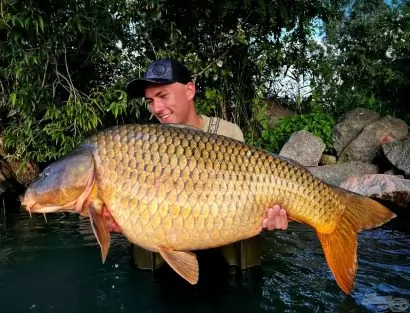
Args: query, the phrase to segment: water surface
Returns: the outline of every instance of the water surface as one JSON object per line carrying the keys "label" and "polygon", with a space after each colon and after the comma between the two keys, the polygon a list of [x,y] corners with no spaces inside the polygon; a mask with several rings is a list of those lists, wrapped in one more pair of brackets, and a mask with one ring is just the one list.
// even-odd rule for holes
{"label": "water surface", "polygon": [[265,250],[261,269],[251,271],[241,280],[232,278],[224,266],[207,263],[200,264],[200,280],[198,285],[192,287],[166,267],[154,275],[152,272],[139,270],[133,267],[129,243],[120,235],[114,234],[106,263],[102,265],[100,252],[88,220],[72,214],[48,214],[46,223],[40,214],[31,218],[24,212],[9,212],[0,226],[0,312],[93,312],[176,312],[204,313],[211,312],[355,312],[403,312],[410,300],[410,243],[409,228],[394,222],[375,230],[359,233],[359,266],[354,290],[350,296],[345,296],[336,284],[327,266],[317,237],[310,228],[296,223],[291,223],[288,230],[265,233]]}

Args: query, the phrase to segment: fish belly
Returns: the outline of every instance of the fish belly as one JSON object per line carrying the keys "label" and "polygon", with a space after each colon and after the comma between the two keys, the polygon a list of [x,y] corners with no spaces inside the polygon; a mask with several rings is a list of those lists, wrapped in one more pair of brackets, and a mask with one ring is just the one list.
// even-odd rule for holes
{"label": "fish belly", "polygon": [[148,201],[144,196],[134,200],[128,197],[114,198],[118,201],[111,201],[108,206],[124,235],[133,243],[152,251],[157,251],[158,247],[169,248],[176,250],[197,250],[217,247],[251,237],[259,233],[265,206],[260,204],[262,200],[245,193],[240,195],[236,192],[232,193],[226,192],[223,197],[212,193],[208,197],[221,198],[206,202],[200,201],[201,196],[192,194],[184,201],[178,202],[155,198]]}

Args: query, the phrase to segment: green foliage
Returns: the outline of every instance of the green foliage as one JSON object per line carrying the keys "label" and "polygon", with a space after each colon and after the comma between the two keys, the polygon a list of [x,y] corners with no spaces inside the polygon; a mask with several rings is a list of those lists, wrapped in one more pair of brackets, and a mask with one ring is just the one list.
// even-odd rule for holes
{"label": "green foliage", "polygon": [[343,18],[330,20],[325,25],[326,37],[321,55],[317,62],[319,70],[318,75],[314,77],[312,86],[315,91],[314,97],[316,103],[338,115],[360,106],[376,111],[382,114],[390,114],[406,120],[410,122],[410,108],[408,104],[408,99],[410,87],[410,58],[410,1],[396,1],[388,2],[377,0],[370,1],[358,0],[348,1],[348,6],[339,6],[344,13]]}
{"label": "green foliage", "polygon": [[261,141],[260,145],[265,149],[274,153],[279,153],[282,147],[289,138],[293,132],[304,130],[322,139],[326,146],[326,151],[332,151],[333,147],[332,129],[335,124],[334,118],[329,114],[317,111],[306,114],[297,115],[284,117],[278,120],[274,127],[268,127],[262,131]]}
{"label": "green foliage", "polygon": [[98,1],[94,3],[87,1],[69,1],[59,4],[52,1],[28,1],[23,4],[19,1],[10,1],[0,0],[1,13],[0,20],[0,69],[0,98],[6,99],[0,107],[5,147],[9,153],[8,157],[22,160],[49,161],[64,155],[91,133],[100,128],[115,124],[117,119],[123,119],[133,111],[128,106],[127,98],[123,90],[124,79],[112,79],[125,59],[117,43],[127,30],[126,24],[129,19],[125,14],[125,1]]}
{"label": "green foliage", "polygon": [[44,162],[58,158],[66,154],[83,140],[88,135],[97,129],[106,125],[106,122],[101,119],[111,113],[114,118],[118,118],[123,113],[127,107],[127,101],[124,91],[112,89],[106,89],[103,91],[93,90],[89,96],[85,96],[74,99],[70,99],[59,106],[49,106],[47,107],[41,120],[37,120],[34,116],[29,116],[29,113],[21,109],[25,107],[20,104],[20,115],[25,115],[25,118],[10,124],[3,132],[5,148],[14,152],[8,158],[26,159]]}
{"label": "green foliage", "polygon": [[[286,1],[250,0],[203,1],[161,0],[109,1],[68,0],[61,2],[49,0],[0,0],[0,115],[6,147],[10,157],[46,162],[62,156],[92,132],[119,123],[148,121],[149,114],[143,100],[129,100],[124,93],[125,82],[140,75],[154,58],[174,57],[185,63],[194,74],[197,87],[196,103],[199,113],[218,116],[237,123],[243,130],[247,141],[276,152],[293,131],[305,129],[321,137],[331,150],[330,131],[333,121],[325,112],[337,116],[358,106],[403,117],[410,114],[407,103],[410,80],[409,54],[410,50],[410,4],[401,0],[389,6],[383,1],[350,0],[346,1]],[[285,97],[290,99],[290,107],[300,115],[281,120],[274,129],[269,127],[265,99],[270,98]],[[314,38],[318,21],[323,21],[324,42],[319,44]]]}

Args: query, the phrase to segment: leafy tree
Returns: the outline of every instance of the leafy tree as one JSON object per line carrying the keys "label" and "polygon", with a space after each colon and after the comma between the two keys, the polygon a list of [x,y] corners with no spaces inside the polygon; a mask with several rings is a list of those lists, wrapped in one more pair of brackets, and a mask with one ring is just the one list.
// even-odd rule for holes
{"label": "leafy tree", "polygon": [[1,0],[0,31],[0,81],[1,105],[5,144],[12,158],[47,161],[64,155],[86,136],[97,129],[122,121],[128,116],[138,114],[135,109],[128,106],[127,98],[124,92],[124,70],[129,60],[119,45],[120,42],[131,42],[130,18],[125,1],[57,1],[47,0],[13,1]]}
{"label": "leafy tree", "polygon": [[356,107],[365,107],[384,114],[388,113],[410,121],[410,109],[407,103],[408,96],[410,72],[409,62],[410,48],[410,20],[409,1],[403,1],[388,3],[382,0],[365,1],[361,0],[354,0],[341,7],[344,14],[342,19],[334,19],[325,24],[326,35],[325,40],[325,46],[322,52],[322,61],[318,63],[322,70],[322,75],[315,77],[314,86],[316,90],[315,99],[338,115]]}
{"label": "leafy tree", "polygon": [[142,101],[129,101],[123,91],[126,80],[141,73],[152,59],[167,56],[178,57],[195,73],[198,89],[198,106],[201,113],[215,114],[238,123],[246,130],[252,124],[253,114],[260,107],[260,99],[266,98],[268,83],[284,63],[281,36],[283,30],[294,30],[291,36],[300,42],[287,60],[298,54],[298,49],[304,50],[309,22],[318,16],[326,17],[328,4],[322,2],[301,0],[291,3],[283,1],[253,0],[234,1],[194,0],[190,2],[178,0],[167,1],[161,0],[110,1],[68,0],[63,1],[41,0],[0,0],[0,71],[3,130],[6,148],[14,158],[46,162],[65,154],[91,132],[110,125],[130,121],[146,121],[149,117]]}

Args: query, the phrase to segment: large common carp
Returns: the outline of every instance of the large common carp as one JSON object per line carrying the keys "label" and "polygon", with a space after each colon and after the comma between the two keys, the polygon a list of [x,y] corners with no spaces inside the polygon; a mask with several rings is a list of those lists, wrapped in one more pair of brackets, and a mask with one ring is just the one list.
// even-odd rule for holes
{"label": "large common carp", "polygon": [[30,213],[76,212],[90,218],[92,227],[101,248],[103,263],[106,258],[110,244],[110,231],[120,231],[129,241],[146,249],[159,253],[174,270],[192,284],[197,283],[199,274],[196,256],[192,251],[222,246],[254,236],[261,232],[261,225],[267,209],[277,203],[285,208],[289,219],[309,225],[314,228],[322,245],[327,262],[340,288],[346,293],[350,293],[354,282],[357,265],[357,232],[382,225],[396,215],[374,200],[327,184],[312,175],[297,163],[245,144],[236,140],[186,127],[153,124],[149,125],[127,125],[110,128],[92,136],[66,156],[47,167],[38,179],[26,191],[23,204]]}

